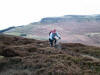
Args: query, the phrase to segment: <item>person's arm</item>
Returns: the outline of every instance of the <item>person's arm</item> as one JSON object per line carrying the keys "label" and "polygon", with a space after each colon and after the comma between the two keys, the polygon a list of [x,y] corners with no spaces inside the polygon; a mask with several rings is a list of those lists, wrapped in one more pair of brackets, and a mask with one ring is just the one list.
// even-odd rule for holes
{"label": "person's arm", "polygon": [[61,39],[60,35],[57,33],[56,33],[58,38]]}

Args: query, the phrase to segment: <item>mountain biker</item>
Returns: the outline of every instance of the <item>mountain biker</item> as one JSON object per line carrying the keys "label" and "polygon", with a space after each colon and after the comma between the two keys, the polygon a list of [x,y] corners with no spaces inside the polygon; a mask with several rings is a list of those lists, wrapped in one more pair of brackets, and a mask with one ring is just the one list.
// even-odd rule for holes
{"label": "mountain biker", "polygon": [[50,45],[52,48],[54,43],[55,46],[57,41],[56,38],[57,36],[60,40],[61,39],[60,34],[59,36],[58,31],[57,33],[55,28],[54,30],[50,31],[49,35],[49,39]]}

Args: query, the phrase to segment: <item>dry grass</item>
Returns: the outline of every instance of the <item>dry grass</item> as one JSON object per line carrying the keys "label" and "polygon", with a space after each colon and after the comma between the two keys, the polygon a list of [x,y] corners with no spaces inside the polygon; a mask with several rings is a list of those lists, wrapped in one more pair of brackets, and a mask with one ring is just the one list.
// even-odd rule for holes
{"label": "dry grass", "polygon": [[[49,47],[48,42],[46,41],[42,41],[29,39],[19,38],[21,37],[4,36],[5,35],[1,36],[0,34],[2,40],[0,40],[0,71],[0,75],[100,75],[100,61],[96,61],[99,60],[100,52],[100,48],[98,47],[86,46],[82,44],[76,43],[69,43],[61,44],[62,48],[62,50],[60,50],[53,48]],[[17,38],[17,41],[13,39]],[[7,39],[10,41],[6,41]],[[5,43],[4,43],[5,41],[7,42]]]}

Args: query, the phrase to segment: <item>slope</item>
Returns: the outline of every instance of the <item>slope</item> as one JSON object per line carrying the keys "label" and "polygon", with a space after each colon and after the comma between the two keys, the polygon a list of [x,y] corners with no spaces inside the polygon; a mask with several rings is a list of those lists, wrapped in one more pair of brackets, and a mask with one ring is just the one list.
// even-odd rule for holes
{"label": "slope", "polygon": [[28,39],[20,37],[14,36],[4,35],[0,35],[0,75],[100,75],[100,49],[99,47],[89,46],[84,45],[79,43],[62,43],[61,46],[62,47],[61,50],[49,47],[48,41],[43,41],[31,39]]}
{"label": "slope", "polygon": [[100,36],[100,16],[98,15],[64,15],[66,16],[56,17],[49,17],[41,19],[41,21],[33,23],[28,24],[28,25],[17,27],[13,29],[9,30],[3,33],[11,35],[23,36],[24,37],[38,39],[43,40],[47,40],[48,38],[48,34],[51,29],[56,28],[59,33],[60,31],[60,33],[62,37],[62,41],[70,42],[75,43],[81,43],[89,45],[100,46],[100,40],[99,42],[100,38],[99,40]]}

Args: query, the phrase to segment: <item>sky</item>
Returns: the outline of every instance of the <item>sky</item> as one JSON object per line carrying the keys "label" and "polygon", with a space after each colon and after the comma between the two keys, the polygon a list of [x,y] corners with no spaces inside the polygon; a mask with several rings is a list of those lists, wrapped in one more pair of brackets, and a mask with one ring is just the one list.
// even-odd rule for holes
{"label": "sky", "polygon": [[8,27],[13,26],[26,25],[30,23],[36,22],[40,20],[45,17],[53,17],[67,15],[85,15],[100,14],[100,0],[0,0],[0,30]]}

